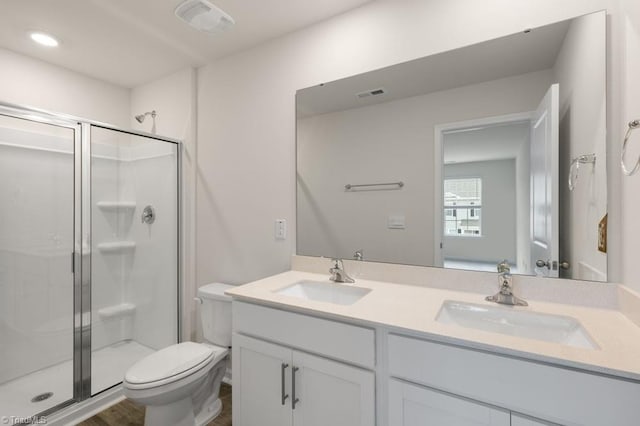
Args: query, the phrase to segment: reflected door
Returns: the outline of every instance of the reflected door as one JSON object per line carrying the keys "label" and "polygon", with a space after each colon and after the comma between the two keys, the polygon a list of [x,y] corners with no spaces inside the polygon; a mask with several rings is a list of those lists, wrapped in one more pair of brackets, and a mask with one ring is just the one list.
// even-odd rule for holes
{"label": "reflected door", "polygon": [[559,84],[554,84],[550,88],[536,111],[532,121],[531,134],[531,248],[532,264],[535,268],[537,274],[558,278],[559,232],[558,182],[559,174],[558,146],[559,142]]}
{"label": "reflected door", "polygon": [[72,253],[74,249],[74,162],[77,128],[60,126],[0,114],[0,403],[0,417],[12,422],[41,413],[73,398],[74,293],[72,263]]}

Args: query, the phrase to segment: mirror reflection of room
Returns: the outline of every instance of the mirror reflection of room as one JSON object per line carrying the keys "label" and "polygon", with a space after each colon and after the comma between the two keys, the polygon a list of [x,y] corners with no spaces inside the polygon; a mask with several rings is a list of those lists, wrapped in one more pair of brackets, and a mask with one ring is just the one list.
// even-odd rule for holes
{"label": "mirror reflection of room", "polygon": [[[527,260],[517,258],[526,248],[517,245],[519,241],[529,242],[529,226],[517,226],[529,217],[529,187],[518,182],[528,182],[529,168],[529,141],[530,125],[528,120],[514,123],[499,123],[482,127],[455,129],[445,132],[443,140],[443,249],[444,266],[450,268],[495,271],[497,258],[505,260],[510,264],[512,273],[525,273],[527,264],[522,264]],[[517,180],[518,176],[527,178]]]}
{"label": "mirror reflection of room", "polygon": [[[514,273],[602,281],[607,281],[606,254],[598,249],[598,224],[607,213],[605,128],[606,108],[605,83],[605,12],[599,12],[539,28],[297,91],[297,254],[352,259],[358,250],[367,261],[492,271],[505,259]],[[596,160],[575,169],[576,159],[586,155]],[[357,186],[401,182],[403,186]],[[573,173],[575,185],[569,189],[568,174]]]}

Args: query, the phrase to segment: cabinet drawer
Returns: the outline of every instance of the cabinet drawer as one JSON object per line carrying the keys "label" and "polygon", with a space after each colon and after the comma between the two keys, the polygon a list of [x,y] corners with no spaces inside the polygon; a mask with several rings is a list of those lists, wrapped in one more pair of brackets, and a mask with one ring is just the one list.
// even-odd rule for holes
{"label": "cabinet drawer", "polygon": [[557,424],[548,422],[538,419],[526,417],[516,414],[512,413],[511,418],[511,426],[562,426]]}
{"label": "cabinet drawer", "polygon": [[375,335],[374,330],[330,320],[323,319],[233,300],[232,308],[233,314],[233,328],[235,332],[257,337],[289,346],[295,348],[358,365],[371,369],[375,368]]}
{"label": "cabinet drawer", "polygon": [[389,339],[389,370],[391,376],[422,384],[448,392],[558,423],[580,425],[636,425],[640,416],[640,384],[553,366],[452,346],[390,334]]}
{"label": "cabinet drawer", "polygon": [[396,426],[449,425],[498,426],[511,426],[510,412],[502,410],[479,403],[459,398],[430,389],[392,379],[389,383],[389,425]]}

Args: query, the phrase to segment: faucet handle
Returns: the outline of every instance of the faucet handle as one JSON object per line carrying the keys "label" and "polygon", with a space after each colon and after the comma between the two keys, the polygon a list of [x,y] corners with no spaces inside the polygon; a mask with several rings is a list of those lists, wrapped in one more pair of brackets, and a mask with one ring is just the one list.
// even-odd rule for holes
{"label": "faucet handle", "polygon": [[332,266],[330,267],[329,271],[332,275],[333,276],[340,271],[344,269],[343,264],[341,259],[337,258],[332,258],[331,261]]}
{"label": "faucet handle", "polygon": [[497,265],[497,269],[498,273],[510,273],[510,267],[508,261],[505,259]]}

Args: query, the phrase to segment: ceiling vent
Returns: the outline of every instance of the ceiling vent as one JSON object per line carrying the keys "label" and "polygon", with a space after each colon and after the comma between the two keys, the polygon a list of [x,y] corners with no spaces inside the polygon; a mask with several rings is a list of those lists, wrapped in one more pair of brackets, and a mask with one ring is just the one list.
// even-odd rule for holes
{"label": "ceiling vent", "polygon": [[355,95],[359,98],[365,98],[371,96],[381,95],[385,93],[385,90],[382,88],[376,88],[378,89],[369,90],[358,93]]}
{"label": "ceiling vent", "polygon": [[205,0],[186,0],[175,9],[175,15],[189,25],[198,30],[209,33],[219,33],[225,31],[236,23],[233,18],[213,4]]}

